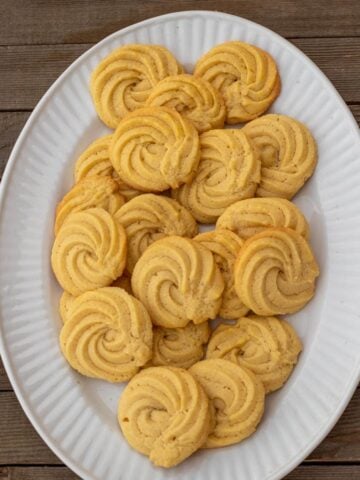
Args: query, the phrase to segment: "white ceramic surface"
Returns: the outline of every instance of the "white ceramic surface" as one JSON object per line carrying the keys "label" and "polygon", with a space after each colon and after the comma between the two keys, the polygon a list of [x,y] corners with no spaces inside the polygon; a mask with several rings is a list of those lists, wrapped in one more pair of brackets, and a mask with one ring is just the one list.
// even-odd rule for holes
{"label": "white ceramic surface", "polygon": [[[83,479],[99,480],[220,479],[268,480],[280,479],[306,457],[329,431],[341,414],[358,382],[360,367],[360,245],[360,141],[358,128],[350,112],[328,80],[311,61],[291,44],[271,31],[241,18],[214,12],[181,12],[148,20],[115,33],[92,48],[71,65],[42,98],[27,123],[14,148],[1,185],[0,236],[0,347],[5,367],[22,406],[38,432],[57,455]],[[256,434],[239,445],[211,451],[201,451],[178,467],[167,471],[153,467],[148,459],[133,451],[125,442],[118,427],[115,414],[117,401],[123,387],[81,377],[70,368],[61,355],[58,344],[60,321],[57,308],[60,291],[50,271],[50,250],[53,239],[52,227],[55,205],[71,185],[73,164],[78,155],[92,140],[108,131],[97,118],[88,89],[90,73],[100,59],[117,46],[128,43],[157,43],[167,46],[190,72],[198,57],[214,45],[232,39],[238,39],[258,45],[271,53],[279,66],[283,90],[271,110],[293,116],[309,126],[319,145],[319,163],[315,174],[295,200],[305,213],[311,225],[311,241],[321,268],[315,299],[303,311],[288,317],[304,341],[304,349],[298,365],[286,386],[268,398],[265,416]]]}

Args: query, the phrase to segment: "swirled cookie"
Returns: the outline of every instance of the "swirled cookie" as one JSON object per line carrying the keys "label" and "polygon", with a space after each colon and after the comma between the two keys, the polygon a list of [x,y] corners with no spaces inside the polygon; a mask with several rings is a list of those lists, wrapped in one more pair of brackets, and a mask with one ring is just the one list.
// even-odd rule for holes
{"label": "swirled cookie", "polygon": [[293,313],[301,309],[313,297],[315,288],[315,280],[319,273],[319,269],[309,244],[303,237],[293,230],[284,228],[270,228],[246,240],[237,258],[234,269],[235,289],[240,298],[247,307],[259,316]]}
{"label": "swirled cookie", "polygon": [[118,418],[121,429],[126,439],[134,449],[148,456],[155,465],[168,468],[176,465],[183,461],[204,444],[212,426],[212,413],[208,399],[203,389],[190,373],[183,369],[172,367],[152,367],[142,371],[133,378],[126,387],[119,401]]}
{"label": "swirled cookie", "polygon": [[270,106],[280,93],[280,79],[275,62],[268,53],[253,45],[238,41],[231,41],[216,46],[198,60],[195,68],[194,75],[199,76],[210,82],[223,95],[227,111],[227,117],[226,122],[230,124],[249,121],[263,114]]}
{"label": "swirled cookie", "polygon": [[128,242],[127,271],[132,272],[137,261],[149,245],[159,239],[169,235],[176,235],[189,237],[193,237],[197,232],[197,225],[191,214],[177,202],[170,198],[152,194],[143,194],[133,199],[124,205],[117,213],[116,218],[124,227],[127,235]]}
{"label": "swirled cookie", "polygon": [[290,228],[298,233],[306,239],[309,237],[309,226],[304,216],[297,206],[288,200],[279,198],[253,198],[237,202],[227,208],[217,221],[216,225],[216,229],[227,229],[232,231],[244,239],[246,239],[268,228],[281,227]]}
{"label": "swirled cookie", "polygon": [[203,447],[212,448],[233,444],[241,441],[254,433],[264,411],[264,388],[260,380],[249,370],[234,363],[221,359],[209,359],[198,362],[188,370],[202,386],[213,405],[215,412],[215,427],[209,435],[207,440]]}
{"label": "swirled cookie", "polygon": [[212,223],[231,205],[235,202],[253,196],[260,180],[260,163],[247,137],[239,130],[231,129],[227,130],[214,130],[203,133],[200,137],[200,163],[196,174],[192,181],[173,191],[172,196],[188,209],[199,222],[206,223]]}
{"label": "swirled cookie", "polygon": [[94,176],[86,178],[74,186],[63,198],[57,206],[54,230],[56,236],[69,214],[92,208],[103,208],[111,214],[116,213],[119,208],[124,204],[125,200],[119,193],[119,188],[117,182],[109,177]]}
{"label": "swirled cookie", "polygon": [[176,188],[185,182],[189,182],[193,177],[197,168],[200,155],[199,138],[195,127],[186,119],[181,116],[177,111],[163,107],[147,107],[133,112],[121,121],[113,136],[113,140],[110,149],[110,158],[114,168],[122,180],[134,188],[145,191],[163,191],[171,187]]}
{"label": "swirled cookie", "polygon": [[70,310],[76,297],[65,291],[64,291],[60,298],[59,306],[59,310],[60,316],[64,324],[66,322],[70,315]]}
{"label": "swirled cookie", "polygon": [[190,239],[177,236],[170,236],[159,240],[148,247],[135,265],[132,278],[132,288],[135,296],[140,299],[148,310],[154,324],[165,327],[174,328],[185,327],[191,320],[197,324],[216,317],[221,305],[224,281],[211,252],[200,244]]}
{"label": "swirled cookie", "polygon": [[298,356],[302,349],[302,344],[293,327],[287,322],[274,317],[259,317],[253,315],[241,318],[233,325],[220,324],[213,332],[208,345],[206,358],[221,358],[231,361],[249,369],[258,376],[265,388],[265,393],[269,393],[281,388],[288,378],[297,362]]}
{"label": "swirled cookie", "polygon": [[207,344],[210,334],[210,329],[207,321],[200,324],[196,325],[191,322],[182,328],[168,328],[155,326],[153,330],[153,355],[150,363],[155,366],[172,366],[186,369],[203,358],[205,351],[205,345]]}
{"label": "swirled cookie", "polygon": [[244,127],[243,131],[251,141],[261,161],[261,180],[255,195],[262,197],[278,197],[291,199],[313,173],[317,160],[317,150],[315,141],[308,129],[301,123],[285,115],[268,114],[250,122]]}
{"label": "swirled cookie", "polygon": [[111,128],[116,128],[120,120],[130,112],[144,106],[152,89],[159,81],[168,76],[180,74],[183,70],[171,53],[164,47],[156,45],[149,45],[133,44],[120,47],[104,58],[92,73],[90,88],[96,111],[103,122]]}
{"label": "swirled cookie", "polygon": [[96,175],[101,176],[111,177],[116,180],[119,186],[119,193],[127,200],[133,198],[142,192],[132,188],[121,181],[114,169],[110,161],[110,156],[109,149],[112,139],[112,135],[107,135],[96,140],[89,145],[76,161],[74,173],[75,181],[77,183],[87,177]]}
{"label": "swirled cookie", "polygon": [[58,281],[64,290],[75,296],[90,290],[109,285],[114,280],[121,275],[125,267],[126,259],[126,233],[121,224],[115,220],[113,216],[100,207],[70,214],[59,231],[52,248],[51,261],[54,273]]}
{"label": "swirled cookie", "polygon": [[235,291],[234,284],[234,267],[235,261],[244,241],[230,230],[220,229],[200,234],[194,238],[213,253],[215,260],[223,276],[225,286],[222,298],[222,302],[219,315],[226,319],[233,319],[238,318],[246,314],[248,309],[241,301]]}
{"label": "swirled cookie", "polygon": [[70,311],[69,317],[64,324],[60,334],[60,343],[63,354],[72,367],[85,376],[103,379],[112,382],[118,382],[127,381],[137,373],[140,368],[148,362],[152,354],[152,325],[151,320],[144,306],[136,299],[120,288],[106,287],[85,293],[75,298]]}
{"label": "swirled cookie", "polygon": [[216,128],[223,128],[226,113],[224,101],[219,92],[208,82],[200,77],[196,77],[188,74],[182,74],[165,78],[154,87],[148,99],[147,104],[151,106],[163,106],[176,109],[182,115],[192,122],[200,133]]}

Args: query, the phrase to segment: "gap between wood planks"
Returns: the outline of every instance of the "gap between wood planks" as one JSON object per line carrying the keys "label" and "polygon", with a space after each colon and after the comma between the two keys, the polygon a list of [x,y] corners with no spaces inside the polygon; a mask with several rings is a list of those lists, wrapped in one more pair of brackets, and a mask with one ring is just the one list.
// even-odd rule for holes
{"label": "gap between wood planks", "polygon": [[1,0],[0,5],[0,16],[2,23],[0,33],[0,45],[31,44],[67,44],[94,43],[113,32],[148,18],[177,11],[192,10],[207,10],[216,11],[221,10],[231,14],[238,15],[266,26],[286,37],[360,36],[358,20],[360,14],[360,2],[356,0],[301,0],[280,0],[264,2],[264,0],[224,0],[220,2],[216,0],[179,0],[172,2],[165,0],[122,0],[120,4],[117,0],[90,1],[74,0],[53,1],[55,0],[25,2],[21,0]]}
{"label": "gap between wood planks", "polygon": [[[10,466],[0,467],[0,480],[76,480],[80,478],[64,466],[55,466],[49,465],[40,467],[30,466]],[[297,469],[287,476],[284,480],[309,480],[313,479],[322,480],[343,480],[347,478],[351,478],[356,479],[360,478],[360,466],[316,466],[305,464],[301,464]]]}

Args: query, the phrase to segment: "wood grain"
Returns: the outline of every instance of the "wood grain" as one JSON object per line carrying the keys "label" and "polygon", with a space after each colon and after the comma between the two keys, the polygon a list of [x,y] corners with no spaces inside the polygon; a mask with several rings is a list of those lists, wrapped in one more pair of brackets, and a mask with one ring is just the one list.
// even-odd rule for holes
{"label": "wood grain", "polygon": [[312,453],[307,460],[317,462],[360,462],[360,387],[358,387],[351,401],[337,424],[326,438]]}
{"label": "wood grain", "polygon": [[[30,115],[30,112],[0,112],[0,180],[9,157],[12,149],[17,138],[26,121]],[[0,360],[0,388],[1,390],[3,377],[1,369],[3,367]]]}
{"label": "wood grain", "polygon": [[336,36],[360,36],[358,19],[360,14],[360,2],[356,0],[281,0],[264,2],[263,0],[196,0],[178,0],[174,2],[166,0],[121,0],[86,1],[82,0],[1,0],[0,5],[0,17],[2,21],[0,32],[0,45],[31,44],[92,43],[117,30],[150,17],[176,11],[191,10],[219,10],[247,18],[270,28],[287,37]]}
{"label": "wood grain", "polygon": [[51,451],[42,440],[36,432],[25,415],[13,392],[0,392],[0,465],[17,464],[61,464],[61,462]]}
{"label": "wood grain", "polygon": [[[9,381],[2,362],[1,357],[0,358],[0,392],[12,390],[11,385]],[[0,139],[1,137],[1,129],[0,131]],[[0,151],[1,153],[1,148]]]}
{"label": "wood grain", "polygon": [[0,110],[24,110],[33,108],[48,88],[67,67],[80,55],[92,45],[46,45],[44,46],[32,46],[0,47],[0,78],[2,79],[0,83]]}
{"label": "wood grain", "polygon": [[[90,48],[91,44],[83,44],[79,45],[48,45],[0,47],[0,110],[21,110],[32,109],[51,84],[77,57]],[[360,102],[360,38],[351,39],[347,38],[314,38],[310,39],[294,39],[292,42],[309,56],[324,72],[328,76],[345,100],[349,102]]]}
{"label": "wood grain", "polygon": [[[0,467],[0,480],[77,480],[80,478],[64,466],[56,466],[36,467],[32,466],[24,467]],[[360,476],[360,466],[326,466],[302,465],[293,472],[284,478],[284,480],[342,480],[350,478],[357,480]]]}
{"label": "wood grain", "polygon": [[283,479],[286,480],[344,480],[349,479],[358,480],[360,477],[360,466],[357,465],[347,466],[338,465],[334,466],[328,466],[300,465],[297,469]]}
{"label": "wood grain", "polygon": [[56,466],[36,467],[32,466],[24,467],[8,467],[0,467],[0,480],[77,480],[80,478],[66,467],[62,466]]}
{"label": "wood grain", "polygon": [[360,127],[360,105],[349,105],[350,110],[351,108],[352,113],[357,121]]}

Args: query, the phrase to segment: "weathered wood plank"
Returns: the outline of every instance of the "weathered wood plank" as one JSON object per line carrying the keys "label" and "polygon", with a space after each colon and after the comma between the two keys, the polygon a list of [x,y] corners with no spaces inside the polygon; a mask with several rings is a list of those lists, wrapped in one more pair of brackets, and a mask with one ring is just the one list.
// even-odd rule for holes
{"label": "weathered wood plank", "polygon": [[355,118],[355,119],[358,123],[360,126],[360,105],[349,105],[349,107],[351,111]]}
{"label": "weathered wood plank", "polygon": [[[360,478],[360,465],[334,465],[330,466],[326,465],[301,465],[283,479],[285,480],[343,480],[349,478],[357,479]],[[64,466],[39,467],[29,466],[16,467],[11,466],[0,467],[0,480],[77,480],[81,478],[74,474],[71,470]]]}
{"label": "weathered wood plank", "polygon": [[[0,180],[14,144],[19,134],[30,114],[30,112],[0,112]],[[2,364],[0,359],[0,391],[2,386]]]}
{"label": "weathered wood plank", "polygon": [[55,456],[45,444],[36,432],[24,414],[13,392],[1,392],[0,397],[0,465],[15,464],[61,464],[60,460]]}
{"label": "weathered wood plank", "polygon": [[[57,464],[61,463],[43,442],[34,430],[22,411],[13,392],[2,392],[0,396],[0,464]],[[309,462],[360,462],[360,389],[359,387],[342,417],[330,434],[316,450],[308,457]]]}
{"label": "weathered wood plank", "polygon": [[59,1],[55,0],[1,0],[0,5],[0,16],[3,20],[0,31],[0,45],[22,44],[92,43],[117,30],[150,17],[181,10],[219,10],[244,17],[264,25],[287,37],[360,36],[359,27],[360,3],[356,0],[319,0],[315,2],[311,0],[278,0],[264,4],[263,0],[224,0],[220,2],[216,0],[179,0],[175,2],[164,0],[149,0],[145,2],[141,0],[106,0],[100,2],[76,0]]}
{"label": "weathered wood plank", "polygon": [[343,38],[339,39],[333,38],[324,38],[320,39],[295,39],[291,41],[314,61],[328,77],[342,96],[346,102],[360,102],[360,92],[358,86],[360,82],[360,38]]}
{"label": "weathered wood plank", "polygon": [[308,458],[309,461],[323,462],[360,462],[360,387],[358,387],[352,399],[341,418],[334,428],[326,438],[314,451]]}
{"label": "weathered wood plank", "polygon": [[[66,68],[72,62],[92,45],[82,44],[80,45],[48,45],[0,47],[0,110],[21,110],[32,109],[51,84]],[[349,102],[360,102],[360,90],[358,86],[360,82],[360,38],[314,38],[310,39],[294,39],[293,43],[309,55],[328,76],[345,100]]]}
{"label": "weathered wood plank", "polygon": [[356,465],[347,466],[339,465],[333,465],[329,466],[325,465],[318,466],[312,465],[301,465],[292,472],[292,473],[285,477],[284,480],[335,480],[356,479],[360,478],[360,466]]}
{"label": "weathered wood plank", "polygon": [[71,470],[64,466],[44,467],[35,467],[31,466],[25,467],[19,467],[5,466],[0,468],[0,480],[77,480],[81,478],[74,474]]}
{"label": "weathered wood plank", "polygon": [[360,105],[349,105],[350,110],[351,108],[352,113],[357,121],[360,127]]}
{"label": "weathered wood plank", "polygon": [[41,97],[49,87],[66,68],[81,54],[91,46],[89,45],[46,45],[40,46],[0,47],[0,110],[21,110],[32,109]]}
{"label": "weathered wood plank", "polygon": [[[9,381],[2,362],[1,357],[0,358],[0,392],[3,391],[7,391],[12,389],[11,385]],[[1,128],[0,130],[0,139],[1,137]],[[0,148],[0,153],[1,151],[1,146]],[[1,166],[1,162],[0,160],[0,164]]]}

